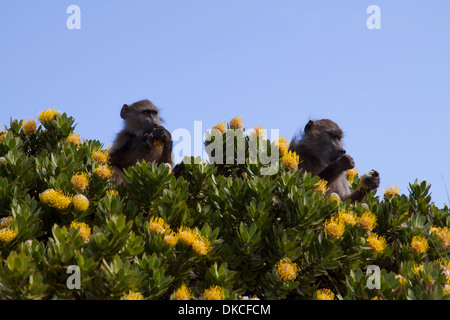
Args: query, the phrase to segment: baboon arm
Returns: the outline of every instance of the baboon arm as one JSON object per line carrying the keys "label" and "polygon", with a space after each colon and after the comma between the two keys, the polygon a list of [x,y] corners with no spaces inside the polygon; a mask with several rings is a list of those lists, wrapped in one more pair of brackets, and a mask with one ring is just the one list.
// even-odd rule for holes
{"label": "baboon arm", "polygon": [[324,169],[318,175],[320,178],[325,180],[330,184],[335,181],[340,174],[344,171],[339,164],[335,161],[336,162],[333,162]]}
{"label": "baboon arm", "polygon": [[164,151],[162,157],[161,162],[168,163],[173,167],[172,152],[172,141],[171,141],[164,145]]}
{"label": "baboon arm", "polygon": [[367,193],[360,190],[355,190],[350,193],[350,194],[346,196],[341,199],[343,201],[350,199],[352,203],[357,201],[358,202],[362,202],[367,194]]}

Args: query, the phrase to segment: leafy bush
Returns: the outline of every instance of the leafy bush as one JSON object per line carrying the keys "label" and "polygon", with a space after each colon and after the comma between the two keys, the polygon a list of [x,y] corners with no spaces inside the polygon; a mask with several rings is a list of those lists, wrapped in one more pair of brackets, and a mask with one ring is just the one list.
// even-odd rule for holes
{"label": "leafy bush", "polygon": [[[334,195],[326,195],[323,181],[295,169],[298,158],[287,150],[286,140],[282,139],[272,144],[256,131],[257,144],[279,153],[279,171],[269,175],[260,174],[267,165],[251,158],[247,148],[243,162],[201,164],[200,159],[187,158],[177,179],[166,165],[140,162],[126,172],[126,185],[115,188],[109,179],[111,175],[107,162],[107,154],[99,140],[82,140],[74,131],[74,118],[47,109],[40,115],[38,123],[13,120],[0,136],[0,299],[241,299],[245,297],[263,299],[448,299],[450,295],[450,211],[446,205],[442,210],[432,204],[427,181],[410,183],[409,195],[399,194],[397,189],[387,189],[382,200],[373,192],[361,203],[342,202]],[[249,142],[241,123],[235,117],[225,130],[223,123],[216,126],[226,145],[228,130],[236,130]],[[70,269],[73,265],[80,269],[80,282],[78,288],[69,285]],[[348,176],[353,188],[359,183],[359,175],[353,171]],[[210,136],[207,146],[217,137]],[[375,266],[375,273],[366,272]]]}

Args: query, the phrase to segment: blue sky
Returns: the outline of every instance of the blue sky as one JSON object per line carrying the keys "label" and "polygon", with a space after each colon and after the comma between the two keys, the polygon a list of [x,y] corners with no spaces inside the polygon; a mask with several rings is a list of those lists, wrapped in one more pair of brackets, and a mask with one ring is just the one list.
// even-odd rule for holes
{"label": "blue sky", "polygon": [[[376,168],[381,174],[380,196],[383,188],[396,184],[402,193],[408,194],[408,184],[416,179],[429,181],[433,199],[439,207],[449,202],[444,183],[450,188],[449,149],[450,127],[450,1],[375,1],[226,0],[166,0],[24,1],[0,0],[0,125],[9,125],[9,120],[36,116],[45,109],[54,107],[74,117],[77,123],[76,131],[84,138],[100,140],[107,148],[123,126],[119,114],[122,104],[148,98],[161,108],[161,114],[169,131],[181,128],[194,132],[194,121],[202,121],[204,131],[239,114],[248,128],[259,124],[268,129],[280,129],[280,134],[290,139],[310,119],[329,118],[338,123],[345,132],[345,147],[362,173]],[[81,8],[81,30],[70,30],[66,27],[67,7],[74,4]],[[366,25],[368,5],[378,5],[381,11],[381,30],[369,30]],[[175,154],[175,162],[182,160]]]}

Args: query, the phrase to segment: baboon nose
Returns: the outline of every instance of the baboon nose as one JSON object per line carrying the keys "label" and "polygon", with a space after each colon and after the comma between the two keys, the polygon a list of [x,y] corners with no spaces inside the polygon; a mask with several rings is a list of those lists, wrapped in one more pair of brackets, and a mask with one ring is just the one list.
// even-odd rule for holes
{"label": "baboon nose", "polygon": [[346,154],[346,150],[345,149],[341,149],[340,152],[341,155],[345,155]]}

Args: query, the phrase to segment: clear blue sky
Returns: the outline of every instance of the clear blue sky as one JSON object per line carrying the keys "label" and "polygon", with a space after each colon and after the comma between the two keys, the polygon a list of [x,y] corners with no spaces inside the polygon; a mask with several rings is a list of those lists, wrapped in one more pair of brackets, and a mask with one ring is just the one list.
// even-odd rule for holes
{"label": "clear blue sky", "polygon": [[[345,132],[345,147],[362,173],[372,169],[378,170],[381,176],[380,195],[383,188],[395,184],[400,187],[400,192],[408,194],[408,183],[417,179],[430,181],[433,200],[440,207],[449,202],[443,180],[450,189],[450,1],[381,1],[221,0],[144,0],[26,1],[0,0],[0,125],[9,125],[10,117],[17,119],[36,116],[45,109],[54,107],[73,116],[78,124],[76,130],[83,138],[100,140],[107,148],[123,126],[119,114],[122,105],[147,97],[159,106],[168,131],[183,128],[193,131],[194,121],[203,120],[203,130],[207,130],[217,123],[241,115],[246,126],[262,125],[265,129],[277,128],[288,140],[311,119],[329,118],[337,122]],[[66,27],[67,7],[74,4],[81,8],[81,30],[70,30]],[[366,27],[367,7],[374,4],[381,8],[381,30],[370,30]]]}

